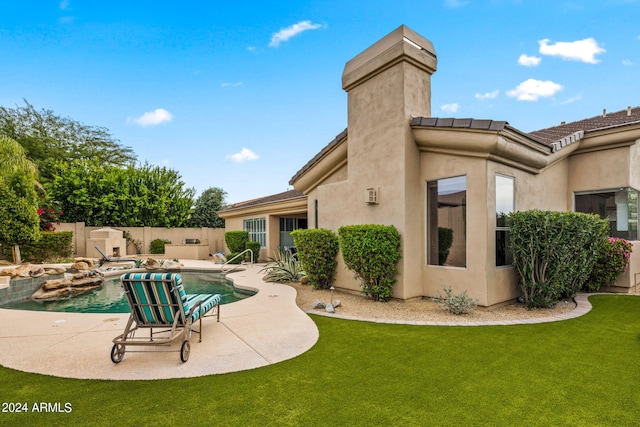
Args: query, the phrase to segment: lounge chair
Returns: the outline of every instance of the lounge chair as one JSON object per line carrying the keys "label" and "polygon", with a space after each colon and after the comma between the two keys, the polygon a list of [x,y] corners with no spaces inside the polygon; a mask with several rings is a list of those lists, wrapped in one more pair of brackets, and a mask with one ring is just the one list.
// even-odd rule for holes
{"label": "lounge chair", "polygon": [[[163,350],[166,351],[180,351],[181,362],[186,362],[189,356],[190,348],[189,339],[191,332],[196,332],[202,342],[202,317],[216,315],[218,323],[220,316],[220,294],[185,294],[180,273],[128,273],[121,276],[121,282],[131,308],[131,314],[123,333],[112,340],[114,344],[111,351],[111,359],[114,363],[118,363],[123,359],[127,346],[168,346],[176,339],[180,338],[182,342],[180,350]],[[144,336],[134,336],[137,329],[148,329],[149,333]],[[197,320],[200,324],[197,331],[193,326]]]}
{"label": "lounge chair", "polygon": [[99,252],[102,257],[99,262],[99,266],[102,266],[104,263],[109,262],[125,262],[129,261],[134,262],[138,260],[134,258],[116,257],[111,257],[106,255],[98,246],[94,246],[97,251]]}

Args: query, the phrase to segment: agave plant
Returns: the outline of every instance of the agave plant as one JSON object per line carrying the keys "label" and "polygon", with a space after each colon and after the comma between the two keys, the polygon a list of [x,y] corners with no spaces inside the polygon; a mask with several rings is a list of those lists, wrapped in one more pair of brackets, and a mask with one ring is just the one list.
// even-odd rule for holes
{"label": "agave plant", "polygon": [[274,252],[274,257],[269,259],[272,261],[259,271],[268,273],[263,278],[264,281],[269,282],[276,282],[280,283],[291,282],[297,282],[306,275],[302,269],[299,261],[295,255],[293,255],[289,252],[277,251],[279,252]]}

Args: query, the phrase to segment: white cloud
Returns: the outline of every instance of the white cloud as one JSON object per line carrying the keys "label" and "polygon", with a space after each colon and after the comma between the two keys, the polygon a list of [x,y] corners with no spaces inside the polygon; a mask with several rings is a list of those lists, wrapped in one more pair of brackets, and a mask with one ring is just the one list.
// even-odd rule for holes
{"label": "white cloud", "polygon": [[553,56],[559,56],[566,60],[575,60],[594,64],[601,61],[594,56],[605,52],[605,49],[599,46],[596,40],[592,38],[585,39],[572,42],[558,42],[549,46],[549,39],[543,39],[538,42],[540,46],[539,51],[541,54]]}
{"label": "white cloud", "polygon": [[299,34],[305,31],[318,29],[324,27],[323,25],[319,24],[315,24],[308,20],[306,20],[298,23],[294,24],[289,27],[282,29],[278,32],[273,35],[269,44],[269,47],[278,47],[280,43],[286,41]]}
{"label": "white cloud", "polygon": [[237,87],[243,85],[243,82],[236,82],[232,83],[230,82],[226,82],[219,85],[222,87]]}
{"label": "white cloud", "polygon": [[524,66],[531,66],[531,67],[539,65],[540,62],[542,58],[533,56],[529,56],[525,54],[522,54],[518,59],[518,64]]}
{"label": "white cloud", "polygon": [[633,63],[631,60],[625,59],[622,62],[622,64],[626,66],[630,66],[634,64]]}
{"label": "white cloud", "polygon": [[542,81],[533,79],[529,79],[519,84],[514,90],[507,91],[507,96],[514,97],[521,101],[536,101],[540,98],[549,97],[554,95],[563,89],[563,86],[551,81]]}
{"label": "white cloud", "polygon": [[480,100],[495,99],[499,94],[499,90],[493,90],[495,91],[485,93],[483,94],[477,93],[475,94],[475,98]]}
{"label": "white cloud", "polygon": [[172,114],[163,108],[159,108],[151,112],[146,112],[141,116],[137,118],[132,119],[128,118],[127,122],[132,122],[144,127],[149,126],[153,126],[158,125],[165,122],[170,122],[173,118]]}
{"label": "white cloud", "polygon": [[452,103],[448,104],[445,104],[440,107],[441,110],[447,113],[456,113],[460,107],[458,103]]}
{"label": "white cloud", "polygon": [[227,159],[232,161],[236,163],[240,163],[251,160],[255,160],[259,158],[259,156],[251,150],[246,148],[242,148],[242,150],[238,153],[232,154],[234,155],[227,156]]}

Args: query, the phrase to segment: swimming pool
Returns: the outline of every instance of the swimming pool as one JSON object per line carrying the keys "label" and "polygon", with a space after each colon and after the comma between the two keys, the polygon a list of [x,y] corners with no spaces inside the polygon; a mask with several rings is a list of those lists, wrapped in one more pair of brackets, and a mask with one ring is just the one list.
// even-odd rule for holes
{"label": "swimming pool", "polygon": [[[0,307],[1,308],[40,311],[63,312],[98,313],[130,313],[130,308],[120,283],[120,276],[106,277],[101,287],[92,290],[84,294],[65,300],[41,302],[26,300],[7,304]],[[221,304],[227,304],[247,298],[255,294],[254,292],[242,290],[234,287],[232,282],[226,279],[222,274],[206,272],[180,272],[186,293],[190,294],[211,293],[217,293],[221,295]]]}

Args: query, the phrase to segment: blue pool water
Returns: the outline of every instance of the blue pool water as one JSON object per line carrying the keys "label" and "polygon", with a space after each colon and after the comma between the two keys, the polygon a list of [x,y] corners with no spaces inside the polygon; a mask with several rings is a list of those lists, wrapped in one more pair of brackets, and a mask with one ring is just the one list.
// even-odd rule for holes
{"label": "blue pool water", "polygon": [[[130,309],[118,276],[106,278],[101,287],[92,290],[86,293],[66,300],[42,302],[27,300],[4,305],[0,308],[42,311],[93,313],[129,313]],[[254,292],[237,290],[230,281],[225,279],[223,275],[205,272],[180,272],[186,293],[191,294],[213,294],[217,293],[221,295],[221,304],[228,304],[252,296]]]}

